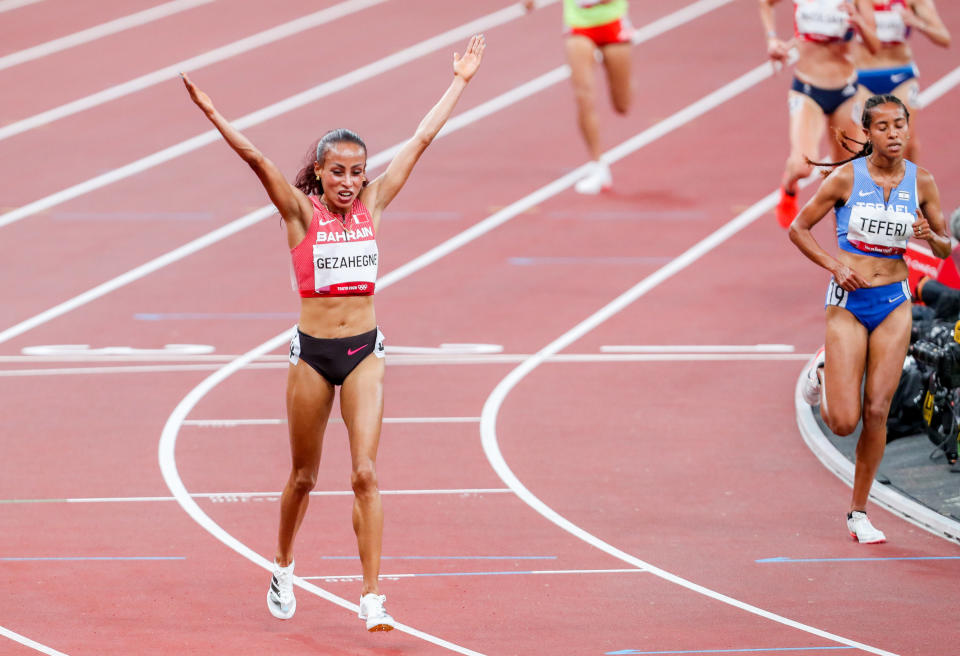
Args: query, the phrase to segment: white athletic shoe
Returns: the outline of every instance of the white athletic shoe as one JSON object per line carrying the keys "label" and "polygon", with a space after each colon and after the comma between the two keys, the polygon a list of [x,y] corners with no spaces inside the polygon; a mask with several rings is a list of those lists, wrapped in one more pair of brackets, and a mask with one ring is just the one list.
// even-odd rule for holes
{"label": "white athletic shoe", "polygon": [[267,596],[267,605],[271,614],[278,619],[289,619],[294,615],[296,608],[296,601],[293,591],[293,585],[292,581],[294,566],[294,561],[286,567],[282,567],[275,563],[274,570]]}
{"label": "white athletic shoe", "polygon": [[871,544],[882,543],[886,541],[885,534],[873,526],[869,520],[866,513],[861,511],[853,511],[847,515],[847,526],[852,538],[863,544]]}
{"label": "white athletic shoe", "polygon": [[608,164],[598,161],[594,161],[590,163],[587,175],[576,183],[575,189],[578,193],[590,195],[594,195],[598,194],[602,191],[609,191],[612,187],[612,177]]}
{"label": "white athletic shoe", "polygon": [[361,597],[358,614],[359,618],[366,621],[366,627],[369,632],[386,631],[394,630],[396,624],[394,619],[387,612],[384,607],[385,595],[378,595],[369,593]]}
{"label": "white athletic shoe", "polygon": [[818,374],[823,369],[825,358],[825,347],[821,347],[817,352],[812,363],[806,372],[802,388],[802,395],[805,402],[812,406],[818,406],[821,402],[821,381]]}

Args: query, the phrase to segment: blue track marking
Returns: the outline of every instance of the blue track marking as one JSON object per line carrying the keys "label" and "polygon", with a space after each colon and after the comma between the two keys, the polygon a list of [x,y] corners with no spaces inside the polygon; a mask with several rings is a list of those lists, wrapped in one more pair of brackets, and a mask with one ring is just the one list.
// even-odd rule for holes
{"label": "blue track marking", "polygon": [[135,313],[133,319],[147,321],[180,320],[206,320],[217,319],[221,320],[266,319],[296,319],[299,314],[292,312],[265,312],[261,313]]}
{"label": "blue track marking", "polygon": [[820,647],[799,647],[765,648],[725,649],[701,650],[669,651],[641,651],[632,649],[606,652],[606,656],[623,655],[632,655],[636,656],[643,655],[691,654],[739,653],[777,653],[803,651],[848,650],[855,649],[854,647],[844,646],[824,646]]}
{"label": "blue track marking", "polygon": [[[382,556],[380,560],[556,560],[557,556]],[[337,560],[359,560],[359,556],[322,556],[322,559]]]}
{"label": "blue track marking", "polygon": [[960,556],[919,556],[915,557],[863,557],[841,558],[801,558],[779,557],[760,559],[756,560],[757,563],[790,563],[813,562],[851,562],[874,561],[928,561],[951,560],[960,560]]}
{"label": "blue track marking", "polygon": [[177,557],[139,556],[116,557],[106,556],[74,557],[64,556],[66,557],[0,557],[0,561],[158,561],[185,560],[187,557]]}

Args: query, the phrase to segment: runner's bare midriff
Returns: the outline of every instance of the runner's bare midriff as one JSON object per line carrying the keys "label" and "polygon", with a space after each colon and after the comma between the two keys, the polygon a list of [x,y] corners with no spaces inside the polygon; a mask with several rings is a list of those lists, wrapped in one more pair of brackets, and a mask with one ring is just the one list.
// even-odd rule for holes
{"label": "runner's bare midriff", "polygon": [[901,281],[908,277],[908,268],[902,259],[892,259],[856,254],[845,251],[841,251],[838,258],[841,262],[852,269],[873,287],[880,286]]}
{"label": "runner's bare midriff", "polygon": [[899,43],[883,44],[875,55],[871,55],[861,43],[857,46],[855,59],[858,68],[863,69],[892,68],[908,65],[912,62],[912,53],[908,43]]}
{"label": "runner's bare midriff", "polygon": [[353,296],[302,298],[299,323],[299,329],[308,335],[319,338],[340,338],[361,334],[376,328],[376,318],[374,310],[374,295]]}
{"label": "runner's bare midriff", "polygon": [[797,44],[799,58],[795,68],[796,76],[800,81],[825,89],[835,89],[845,86],[852,78],[856,71],[850,49],[850,43],[841,41],[825,43],[800,40]]}

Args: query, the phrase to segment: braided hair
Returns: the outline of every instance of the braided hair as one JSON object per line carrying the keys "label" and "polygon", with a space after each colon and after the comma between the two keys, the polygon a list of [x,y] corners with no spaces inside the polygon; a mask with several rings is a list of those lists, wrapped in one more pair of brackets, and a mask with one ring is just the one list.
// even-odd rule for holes
{"label": "braided hair", "polygon": [[334,145],[342,143],[352,143],[361,147],[366,155],[366,146],[362,139],[353,131],[341,127],[330,131],[323,135],[311,148],[305,156],[303,165],[295,179],[294,186],[307,195],[322,196],[323,192],[322,182],[315,176],[314,163],[323,163],[328,152]]}
{"label": "braided hair", "polygon": [[[814,162],[808,156],[805,161],[810,165],[832,169],[861,157],[869,156],[873,151],[873,144],[867,139],[862,142],[847,135],[842,129],[838,129],[836,133],[837,142],[847,151],[853,155],[849,158],[836,162]],[[891,94],[872,95],[865,103],[861,118],[861,124],[864,130],[868,131],[872,121],[872,111],[875,106],[891,103],[901,106],[908,123],[910,115],[909,110],[899,98]],[[849,146],[848,142],[860,146],[860,150],[855,150]],[[825,171],[823,175],[828,175],[830,171]]]}

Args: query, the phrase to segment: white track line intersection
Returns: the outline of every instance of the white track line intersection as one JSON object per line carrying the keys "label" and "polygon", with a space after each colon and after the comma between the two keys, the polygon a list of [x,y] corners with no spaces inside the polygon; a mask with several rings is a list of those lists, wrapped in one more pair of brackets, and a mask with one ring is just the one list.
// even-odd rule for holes
{"label": "white track line intersection", "polygon": [[[514,387],[545,360],[589,333],[651,290],[685,269],[773,209],[780,192],[772,192],[713,233],[701,240],[668,264],[645,278],[589,317],[550,343],[514,370],[500,382],[488,398],[481,413],[481,437],[483,447],[491,466],[505,483],[532,509],[567,532],[602,551],[636,567],[643,567],[656,576],[697,593],[778,623],[842,644],[883,656],[897,656],[890,652],[812,627],[738,600],[700,585],[659,568],[619,549],[584,530],[556,512],[526,488],[508,466],[499,448],[496,431],[497,416],[504,400]],[[949,85],[933,85],[932,92],[926,99],[928,104],[960,82],[960,74],[958,69],[944,78],[954,81]]]}

